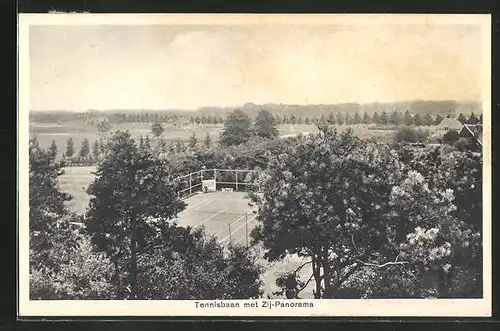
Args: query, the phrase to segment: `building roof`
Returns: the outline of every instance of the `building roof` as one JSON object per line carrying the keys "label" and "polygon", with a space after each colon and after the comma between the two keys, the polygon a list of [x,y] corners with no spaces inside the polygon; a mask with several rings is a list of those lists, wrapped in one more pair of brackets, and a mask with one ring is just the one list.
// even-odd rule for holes
{"label": "building roof", "polygon": [[454,118],[444,118],[438,126],[440,128],[445,128],[449,129],[460,130],[462,127],[463,126],[461,122]]}
{"label": "building roof", "polygon": [[469,124],[465,124],[460,132],[461,135],[464,130],[467,132],[473,137],[475,138],[478,143],[482,146],[482,124],[477,124],[473,125]]}

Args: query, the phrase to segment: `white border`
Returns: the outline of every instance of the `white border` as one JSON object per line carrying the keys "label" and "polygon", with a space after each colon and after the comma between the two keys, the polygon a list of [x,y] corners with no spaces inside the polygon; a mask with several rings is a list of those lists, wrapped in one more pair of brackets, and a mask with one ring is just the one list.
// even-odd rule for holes
{"label": "white border", "polygon": [[[153,14],[19,14],[18,46],[19,56],[18,142],[19,260],[19,316],[28,316],[312,316],[348,316],[359,317],[363,316],[400,317],[406,316],[445,317],[491,317],[491,128],[491,16],[471,14],[461,15],[438,15],[416,14],[394,15],[372,14],[295,15],[246,14]],[[219,25],[307,24],[311,25],[324,24],[364,24],[480,24],[483,28],[483,110],[484,134],[483,203],[484,209],[483,234],[484,260],[483,267],[484,299],[429,299],[331,300],[314,300],[314,308],[243,308],[243,302],[248,300],[233,300],[224,302],[239,302],[242,308],[195,308],[195,301],[30,301],[28,283],[29,275],[28,186],[28,174],[29,104],[29,26],[34,25],[152,25],[150,24]],[[312,300],[294,300],[305,302]]]}

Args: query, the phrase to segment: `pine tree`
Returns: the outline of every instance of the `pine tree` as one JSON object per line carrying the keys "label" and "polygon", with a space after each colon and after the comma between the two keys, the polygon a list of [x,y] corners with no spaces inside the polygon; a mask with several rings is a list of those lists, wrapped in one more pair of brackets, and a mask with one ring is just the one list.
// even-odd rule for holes
{"label": "pine tree", "polygon": [[[97,249],[106,253],[121,270],[126,270],[127,278],[124,278],[117,267],[117,279],[130,289],[130,299],[138,299],[140,294],[139,288],[138,267],[141,256],[152,246],[164,242],[162,235],[168,231],[170,221],[185,208],[185,204],[177,196],[177,184],[171,180],[171,171],[167,163],[160,159],[155,157],[152,151],[145,149],[139,150],[128,132],[117,132],[110,140],[108,153],[99,164],[96,173],[96,177],[89,187],[88,192],[92,197],[90,201],[88,217],[85,221],[87,230],[91,236],[93,243]],[[155,222],[149,222],[153,217]]]}
{"label": "pine tree", "polygon": [[189,146],[190,148],[194,148],[198,142],[198,140],[194,132],[193,132],[191,136],[190,137],[189,142]]}
{"label": "pine tree", "polygon": [[385,125],[389,124],[389,119],[386,111],[383,111],[380,117],[380,124]]}
{"label": "pine tree", "polygon": [[402,123],[402,117],[400,112],[396,111],[394,111],[391,116],[390,122],[394,125],[401,125]]}
{"label": "pine tree", "polygon": [[366,112],[364,112],[363,119],[363,123],[366,124],[370,124],[372,123],[372,119],[368,113]]}
{"label": "pine tree", "polygon": [[357,124],[361,124],[362,120],[360,114],[357,112],[356,111],[354,118],[354,122],[352,123]]}
{"label": "pine tree", "polygon": [[82,142],[80,152],[79,150],[79,155],[81,158],[85,158],[89,156],[90,152],[89,140],[86,138],[84,138]]}
{"label": "pine tree", "polygon": [[337,112],[335,122],[336,120],[336,124],[341,125],[345,124],[344,123],[344,118],[340,112]]}
{"label": "pine tree", "polygon": [[92,156],[94,160],[98,160],[100,155],[100,152],[99,143],[97,139],[92,146]]}
{"label": "pine tree", "polygon": [[424,122],[426,126],[430,126],[434,124],[435,121],[430,114],[431,113],[427,113],[425,117],[424,118]]}
{"label": "pine tree", "polygon": [[414,117],[414,122],[416,126],[420,126],[424,125],[424,122],[420,115],[417,113]]}
{"label": "pine tree", "polygon": [[49,148],[49,154],[52,159],[55,159],[57,156],[58,151],[57,146],[55,140],[52,140],[51,144]]}
{"label": "pine tree", "polygon": [[206,136],[204,140],[204,144],[206,148],[210,148],[212,142],[211,139],[209,132],[208,133],[207,131]]}
{"label": "pine tree", "polygon": [[439,125],[442,121],[444,119],[442,115],[438,114],[437,116],[436,114],[435,125]]}
{"label": "pine tree", "polygon": [[74,142],[72,138],[69,138],[67,141],[66,145],[66,149],[65,156],[71,158],[74,154],[75,152],[74,147]]}
{"label": "pine tree", "polygon": [[457,118],[457,119],[460,123],[465,124],[467,120],[465,116],[461,113],[460,113],[458,117]]}
{"label": "pine tree", "polygon": [[329,116],[328,117],[328,124],[334,124],[336,123],[335,118],[335,114],[334,116],[333,112],[330,112]]}

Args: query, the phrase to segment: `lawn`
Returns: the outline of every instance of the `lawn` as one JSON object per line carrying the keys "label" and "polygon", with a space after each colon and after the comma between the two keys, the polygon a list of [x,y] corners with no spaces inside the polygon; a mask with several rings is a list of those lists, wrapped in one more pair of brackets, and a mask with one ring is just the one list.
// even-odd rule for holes
{"label": "lawn", "polygon": [[[91,145],[102,136],[106,135],[98,133],[94,127],[78,123],[68,123],[67,125],[39,123],[30,123],[30,137],[36,136],[42,148],[47,148],[54,139],[61,155],[65,149],[66,143],[69,138],[73,138],[75,145],[76,152],[79,151],[82,142],[86,137]],[[193,134],[200,140],[204,140],[208,132],[213,141],[218,141],[223,129],[222,125],[216,125],[196,126],[197,125],[180,128],[171,128],[165,127],[165,131],[162,135],[163,139],[172,141],[179,139],[187,142]],[[127,123],[114,125],[111,132],[118,130],[128,130],[135,139],[141,136],[152,136],[150,123]],[[297,124],[298,125],[285,124],[279,126],[279,132],[280,136],[291,134],[297,134],[307,132],[313,132],[317,130],[315,126],[311,125]]]}
{"label": "lawn", "polygon": [[94,178],[92,173],[95,169],[95,167],[68,167],[64,169],[64,174],[58,178],[62,189],[62,190],[72,195],[73,199],[67,203],[68,209],[72,212],[82,213],[88,205],[90,197],[85,191]]}

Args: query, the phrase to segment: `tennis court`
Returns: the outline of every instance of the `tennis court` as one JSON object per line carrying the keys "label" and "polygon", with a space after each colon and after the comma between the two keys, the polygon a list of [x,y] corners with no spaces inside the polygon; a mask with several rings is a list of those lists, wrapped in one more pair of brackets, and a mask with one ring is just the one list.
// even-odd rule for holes
{"label": "tennis court", "polygon": [[250,206],[249,205],[249,200],[244,192],[225,192],[217,191],[209,193],[200,193],[192,196],[184,200],[187,204],[186,209],[178,215],[178,223],[182,226],[190,226],[195,228],[200,226],[204,226],[207,232],[212,235],[216,236],[221,243],[226,244],[232,243],[245,245],[250,243],[250,232],[255,226],[256,222]]}

